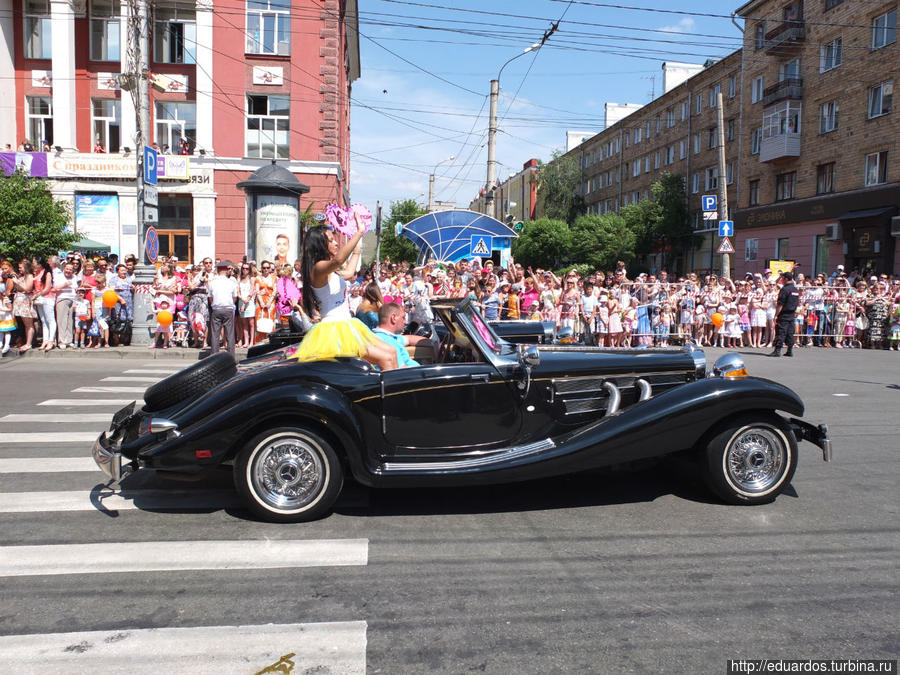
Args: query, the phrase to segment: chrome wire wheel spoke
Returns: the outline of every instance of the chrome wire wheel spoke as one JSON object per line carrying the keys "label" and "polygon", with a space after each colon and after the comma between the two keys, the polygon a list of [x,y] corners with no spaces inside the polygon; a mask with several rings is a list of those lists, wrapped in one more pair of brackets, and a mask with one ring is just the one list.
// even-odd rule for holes
{"label": "chrome wire wheel spoke", "polygon": [[327,472],[321,451],[318,447],[305,438],[292,436],[274,439],[263,446],[256,455],[251,478],[254,491],[267,503],[276,509],[294,510],[302,507],[315,499],[324,488]]}
{"label": "chrome wire wheel spoke", "polygon": [[726,449],[725,462],[729,478],[740,490],[750,493],[760,493],[765,492],[778,483],[784,474],[788,458],[786,445],[780,433],[768,427],[759,426],[744,429],[734,436]]}

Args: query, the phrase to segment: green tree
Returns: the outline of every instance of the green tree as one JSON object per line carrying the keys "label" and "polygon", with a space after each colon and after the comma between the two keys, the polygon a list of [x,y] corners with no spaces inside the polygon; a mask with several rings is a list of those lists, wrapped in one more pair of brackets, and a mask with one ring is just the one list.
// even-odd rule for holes
{"label": "green tree", "polygon": [[698,247],[702,239],[694,231],[691,225],[687,205],[686,188],[684,178],[680,175],[666,172],[652,186],[653,198],[657,205],[656,218],[653,230],[653,235],[656,245],[663,253],[663,264],[668,265],[680,258],[684,259],[687,253]]}
{"label": "green tree", "polygon": [[523,231],[518,238],[513,240],[512,251],[516,261],[524,266],[541,267],[555,269],[568,262],[571,258],[572,233],[565,221],[546,218],[542,218],[537,220],[526,223]]}
{"label": "green tree", "polygon": [[562,156],[559,151],[554,151],[552,162],[539,164],[537,173],[538,189],[537,188],[538,210],[542,218],[561,220],[572,224],[578,216],[584,213],[584,199],[580,194],[581,172],[574,156]]}
{"label": "green tree", "polygon": [[634,260],[637,235],[634,229],[623,216],[611,212],[601,215],[585,215],[578,218],[571,229],[572,244],[571,251],[573,261],[586,265],[592,270],[613,270],[619,260],[629,264]]}
{"label": "green tree", "polygon": [[405,225],[425,213],[412,198],[404,200],[391,202],[389,215],[383,222],[381,238],[381,260],[390,258],[391,262],[399,262],[403,261],[415,263],[419,254],[419,250],[407,237],[395,237],[395,226],[399,222]]}
{"label": "green tree", "polygon": [[8,176],[0,175],[0,255],[15,259],[54,255],[78,239],[78,235],[67,232],[65,228],[69,221],[69,209],[66,203],[54,199],[45,181],[27,176],[19,170]]}

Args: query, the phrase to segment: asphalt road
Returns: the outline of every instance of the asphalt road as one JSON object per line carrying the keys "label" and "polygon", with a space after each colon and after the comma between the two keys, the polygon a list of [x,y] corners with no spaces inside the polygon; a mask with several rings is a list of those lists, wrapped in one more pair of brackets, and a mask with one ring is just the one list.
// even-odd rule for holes
{"label": "asphalt road", "polygon": [[[779,380],[799,393],[807,405],[806,420],[829,423],[834,444],[834,462],[823,463],[818,448],[803,442],[793,485],[770,506],[727,507],[710,496],[687,463],[667,462],[637,473],[599,473],[484,489],[372,490],[349,484],[333,515],[312,524],[280,525],[255,522],[230,499],[230,476],[224,475],[197,485],[132,476],[120,502],[111,502],[100,473],[67,465],[89,455],[90,442],[59,442],[65,436],[19,437],[17,433],[81,433],[99,431],[118,404],[39,406],[49,399],[92,401],[141,397],[135,392],[72,391],[84,387],[142,388],[146,382],[99,382],[106,377],[164,377],[164,373],[128,374],[124,371],[165,369],[164,360],[4,359],[0,369],[0,671],[18,666],[17,643],[52,644],[48,634],[63,634],[58,652],[44,657],[42,672],[71,672],[69,664],[97,652],[107,672],[160,671],[161,652],[150,647],[123,648],[126,662],[106,661],[85,631],[106,631],[105,643],[153,633],[150,628],[196,629],[194,672],[257,672],[284,652],[297,652],[295,672],[465,673],[628,672],[721,673],[734,658],[897,658],[900,651],[900,499],[897,492],[900,361],[899,353],[798,349],[795,359],[771,359],[749,349],[745,356],[752,375]],[[234,638],[221,626],[253,626],[261,634],[271,626],[292,625],[301,634],[335,644],[306,654],[278,636],[261,661],[245,658],[243,666],[215,667],[213,654]],[[311,542],[344,545],[363,561],[338,563],[335,551],[326,550],[322,564],[310,563],[294,545]],[[262,569],[236,562],[243,542],[282,561]],[[151,569],[157,542],[173,542],[166,569]],[[19,421],[22,414],[78,415],[60,422]],[[20,555],[32,560],[33,570],[15,567]],[[181,541],[190,543],[186,552],[174,552]]]}

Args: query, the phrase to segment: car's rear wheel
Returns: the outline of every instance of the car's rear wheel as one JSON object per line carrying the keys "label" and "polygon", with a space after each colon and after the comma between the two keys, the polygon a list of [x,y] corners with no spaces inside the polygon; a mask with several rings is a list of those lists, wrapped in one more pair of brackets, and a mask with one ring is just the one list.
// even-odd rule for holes
{"label": "car's rear wheel", "polygon": [[743,415],[723,423],[706,447],[706,477],[709,488],[725,501],[732,504],[751,505],[772,502],[791,480],[797,465],[797,445],[792,432],[785,422],[775,414],[760,413]]}
{"label": "car's rear wheel", "polygon": [[321,517],[332,507],[342,488],[343,472],[338,456],[327,440],[320,434],[308,428],[298,427],[281,427],[263,432],[254,437],[237,456],[234,469],[234,478],[236,489],[252,512],[262,519],[278,522],[304,522]]}

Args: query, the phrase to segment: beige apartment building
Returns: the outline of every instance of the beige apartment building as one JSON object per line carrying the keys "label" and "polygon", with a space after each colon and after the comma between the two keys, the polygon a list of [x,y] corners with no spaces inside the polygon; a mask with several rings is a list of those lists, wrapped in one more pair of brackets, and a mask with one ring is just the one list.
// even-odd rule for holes
{"label": "beige apartment building", "polygon": [[742,55],[743,101],[738,201],[734,214],[737,233],[735,274],[758,269],[769,259],[794,259],[803,273],[832,272],[838,263],[865,273],[900,273],[900,221],[897,217],[900,200],[900,118],[891,98],[900,70],[900,50],[896,38],[897,1],[870,0],[752,0],[736,10],[745,25]]}
{"label": "beige apartment building", "polygon": [[[719,194],[717,107],[717,93],[723,94],[726,143],[726,179],[729,205],[735,204],[738,197],[737,169],[740,152],[740,76],[741,52],[737,51],[698,73],[567,153],[580,164],[583,179],[581,189],[589,213],[602,214],[650,197],[652,184],[665,172],[682,175],[685,179],[693,226],[702,237],[702,245],[685,260],[669,260],[668,265],[675,270],[719,271],[722,256],[715,253],[718,243],[717,234],[702,217],[701,198],[703,194]],[[659,268],[663,255],[657,254],[648,261],[652,269]]]}

